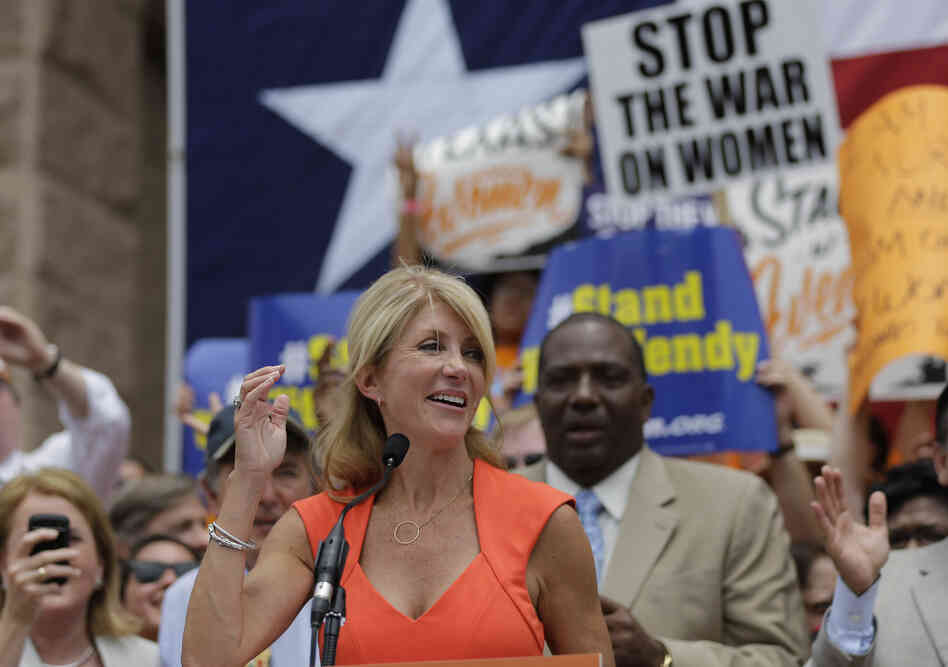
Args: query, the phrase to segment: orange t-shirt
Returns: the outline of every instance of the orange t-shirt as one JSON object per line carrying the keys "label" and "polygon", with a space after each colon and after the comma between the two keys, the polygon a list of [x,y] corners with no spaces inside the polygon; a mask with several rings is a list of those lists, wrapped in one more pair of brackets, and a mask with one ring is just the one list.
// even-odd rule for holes
{"label": "orange t-shirt", "polygon": [[[554,511],[572,498],[546,485],[534,482],[475,460],[473,481],[474,511],[481,551],[448,589],[419,619],[411,619],[394,608],[377,592],[358,564],[374,497],[351,510],[343,521],[350,550],[340,583],[346,590],[347,616],[339,635],[336,664],[357,664],[408,661],[510,657],[542,655],[545,635],[526,586],[526,567],[536,541]],[[344,505],[321,493],[293,504],[305,525],[313,553],[336,521]]]}

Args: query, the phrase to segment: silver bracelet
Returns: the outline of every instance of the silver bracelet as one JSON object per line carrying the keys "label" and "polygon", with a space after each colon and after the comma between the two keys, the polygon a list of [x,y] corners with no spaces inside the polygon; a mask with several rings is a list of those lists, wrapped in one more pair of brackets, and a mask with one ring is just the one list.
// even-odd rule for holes
{"label": "silver bracelet", "polygon": [[222,537],[216,533],[210,533],[210,542],[221,546],[231,550],[240,551],[246,551],[243,547]]}
{"label": "silver bracelet", "polygon": [[244,541],[230,533],[214,521],[208,527],[208,531],[211,541],[219,545],[233,550],[244,551],[255,550],[258,548],[256,543],[252,540]]}

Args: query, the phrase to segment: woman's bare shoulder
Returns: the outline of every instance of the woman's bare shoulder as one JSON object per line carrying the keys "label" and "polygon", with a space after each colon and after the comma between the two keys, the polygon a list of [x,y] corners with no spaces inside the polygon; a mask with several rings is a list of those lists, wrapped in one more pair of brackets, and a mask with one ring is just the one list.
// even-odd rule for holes
{"label": "woman's bare shoulder", "polygon": [[314,558],[307,530],[299,513],[292,509],[285,513],[273,527],[262,546],[258,564],[262,564],[267,559],[280,554],[291,556],[311,572],[314,565]]}
{"label": "woman's bare shoulder", "polygon": [[560,506],[551,514],[532,551],[527,567],[527,585],[535,605],[539,602],[540,598],[562,588],[570,589],[591,586],[595,590],[595,575],[591,547],[574,508],[565,504]]}

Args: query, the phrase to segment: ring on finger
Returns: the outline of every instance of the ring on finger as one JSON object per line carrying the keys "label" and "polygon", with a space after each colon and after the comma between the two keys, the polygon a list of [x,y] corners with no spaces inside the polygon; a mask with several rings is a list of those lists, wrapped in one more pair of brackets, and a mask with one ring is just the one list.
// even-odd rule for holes
{"label": "ring on finger", "polygon": [[40,566],[37,570],[38,575],[39,574],[40,578],[45,578],[47,573],[45,566]]}
{"label": "ring on finger", "polygon": [[242,403],[242,399],[238,396],[233,401],[233,406],[235,410],[239,410],[240,408]]}

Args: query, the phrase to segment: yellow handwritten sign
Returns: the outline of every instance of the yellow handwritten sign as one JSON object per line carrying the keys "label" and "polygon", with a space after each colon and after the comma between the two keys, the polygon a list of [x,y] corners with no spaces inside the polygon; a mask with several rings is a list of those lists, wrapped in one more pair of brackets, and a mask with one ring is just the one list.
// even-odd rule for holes
{"label": "yellow handwritten sign", "polygon": [[854,413],[866,395],[874,376],[892,361],[909,354],[927,354],[948,358],[948,165],[948,86],[911,86],[893,92],[872,106],[853,123],[839,153],[840,187],[840,210],[849,230],[858,334],[850,355],[850,410]]}

